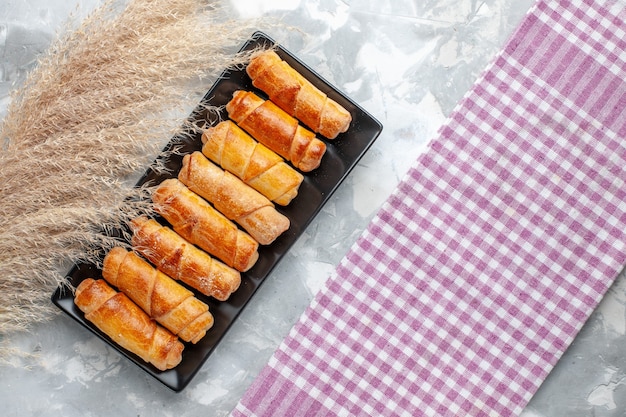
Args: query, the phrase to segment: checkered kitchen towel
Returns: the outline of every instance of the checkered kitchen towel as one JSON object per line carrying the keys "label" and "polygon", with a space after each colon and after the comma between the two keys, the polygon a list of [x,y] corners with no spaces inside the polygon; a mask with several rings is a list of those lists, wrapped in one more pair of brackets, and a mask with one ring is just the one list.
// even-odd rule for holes
{"label": "checkered kitchen towel", "polygon": [[333,274],[232,413],[236,416],[517,416],[566,349],[626,263],[626,3],[622,0],[539,0],[489,68],[462,101]]}

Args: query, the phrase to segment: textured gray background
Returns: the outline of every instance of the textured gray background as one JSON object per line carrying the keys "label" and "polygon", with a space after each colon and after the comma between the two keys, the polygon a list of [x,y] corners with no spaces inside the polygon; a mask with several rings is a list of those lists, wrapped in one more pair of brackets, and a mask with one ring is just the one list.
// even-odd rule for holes
{"label": "textured gray background", "polygon": [[[225,3],[235,17],[273,16],[300,30],[269,33],[340,89],[350,95],[386,126],[376,143],[268,279],[190,385],[177,395],[147,376],[90,333],[62,314],[28,334],[13,335],[9,341],[14,348],[33,357],[15,357],[10,365],[0,365],[0,402],[5,416],[210,416],[227,415],[263,366],[325,280],[447,116],[493,58],[533,3],[529,0],[444,0],[416,1],[320,0],[316,1],[234,0]],[[523,417],[601,417],[626,416],[626,283],[621,276],[525,411]],[[0,118],[5,115],[9,91],[19,83],[71,13],[77,21],[100,3],[96,0],[0,0]]]}

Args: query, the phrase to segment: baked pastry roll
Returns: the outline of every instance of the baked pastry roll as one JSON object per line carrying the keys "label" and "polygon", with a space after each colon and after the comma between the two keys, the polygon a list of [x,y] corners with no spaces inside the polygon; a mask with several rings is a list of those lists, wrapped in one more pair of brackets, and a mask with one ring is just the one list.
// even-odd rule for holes
{"label": "baked pastry roll", "polygon": [[205,131],[202,136],[202,153],[212,161],[231,173],[275,203],[284,206],[288,205],[297,194],[299,187],[303,180],[303,175],[287,164],[281,157],[271,150],[258,142],[230,120],[221,122]]}
{"label": "baked pastry roll", "polygon": [[200,196],[190,190],[177,179],[173,178],[164,181],[157,187],[152,196],[155,210],[169,222],[177,233],[188,241],[200,247],[226,264],[241,272],[245,272],[255,264],[259,257],[258,250],[259,243],[214,208]]}
{"label": "baked pastry roll", "polygon": [[153,365],[158,369],[162,371],[173,368],[181,362],[184,345],[170,332],[157,324],[140,308],[124,294],[113,289],[103,280],[95,280],[91,278],[86,278],[76,287],[74,302],[79,309],[85,314],[85,318],[107,335],[118,345],[140,357],[144,361]]}
{"label": "baked pastry roll", "polygon": [[266,93],[272,101],[289,114],[298,119],[313,131],[320,134],[329,139],[333,139],[347,130],[352,120],[352,116],[346,109],[330,98],[279,57],[277,53],[272,50],[266,50],[253,56],[246,70],[252,81],[253,85]]}
{"label": "baked pastry roll", "polygon": [[136,251],[142,255],[161,271],[173,279],[181,281],[205,295],[213,297],[224,302],[233,292],[237,290],[241,282],[240,272],[211,257],[207,253],[196,247],[169,228],[160,224],[155,220],[142,216],[131,220],[131,228],[133,232],[131,243]]}
{"label": "baked pastry roll", "polygon": [[114,247],[106,255],[103,263],[102,276],[109,283],[124,293],[156,321],[186,342],[197,343],[213,325],[214,320],[206,304],[194,297],[193,293],[163,273],[155,269],[137,255],[120,247]]}
{"label": "baked pastry roll", "polygon": [[263,245],[269,245],[280,235],[289,228],[290,223],[288,218],[276,210],[273,204],[264,196],[243,182],[231,173],[220,168],[207,159],[201,152],[184,155],[182,167],[177,178],[192,191],[203,197],[228,218],[241,226],[258,242]]}
{"label": "baked pastry roll", "polygon": [[298,120],[286,113],[270,100],[264,100],[252,92],[238,90],[233,94],[233,98],[227,103],[226,107],[229,117],[254,138],[292,163],[295,167],[304,172],[309,172],[319,167],[322,158],[326,150],[326,144],[317,138],[313,132],[300,125]]}

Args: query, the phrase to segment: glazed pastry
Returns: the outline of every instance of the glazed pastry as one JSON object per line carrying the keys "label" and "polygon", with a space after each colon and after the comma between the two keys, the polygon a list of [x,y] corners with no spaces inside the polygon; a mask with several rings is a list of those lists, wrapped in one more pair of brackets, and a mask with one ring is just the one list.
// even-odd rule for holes
{"label": "glazed pastry", "polygon": [[202,152],[205,156],[231,173],[275,203],[284,206],[288,205],[297,194],[304,176],[290,166],[277,154],[255,140],[230,120],[225,120],[205,131],[202,136],[203,147]]}
{"label": "glazed pastry", "polygon": [[163,273],[155,269],[137,255],[120,247],[113,247],[106,256],[103,263],[102,276],[107,282],[116,287],[125,294],[147,313],[152,318],[186,342],[197,343],[213,325],[214,320],[206,304],[194,297],[193,293]]}
{"label": "glazed pastry", "polygon": [[155,210],[169,222],[177,233],[191,243],[197,245],[229,266],[243,273],[251,268],[258,259],[258,242],[215,209],[201,197],[187,188],[183,183],[173,177],[164,181],[157,187],[152,196]]}
{"label": "glazed pastry", "polygon": [[258,242],[263,245],[271,244],[276,238],[289,228],[289,219],[277,211],[272,203],[265,197],[229,172],[223,170],[211,162],[200,152],[184,155],[182,167],[177,178],[192,191],[203,197],[228,218],[241,226]]}
{"label": "glazed pastry", "polygon": [[252,81],[253,85],[268,94],[270,100],[292,116],[298,119],[313,131],[320,134],[329,139],[333,139],[348,129],[352,119],[351,115],[346,109],[330,98],[279,57],[277,53],[272,50],[266,50],[253,56],[246,70]]}
{"label": "glazed pastry", "polygon": [[271,101],[263,99],[251,92],[239,90],[233,94],[233,98],[227,103],[226,107],[229,117],[258,141],[291,162],[294,166],[304,172],[310,172],[319,166],[326,149],[326,144],[317,138],[314,133],[300,125],[298,120],[288,114]]}
{"label": "glazed pastry", "polygon": [[141,254],[161,271],[173,279],[181,281],[205,295],[224,302],[239,287],[241,280],[240,273],[234,269],[213,258],[187,241],[171,229],[162,225],[155,220],[143,216],[131,220],[131,228],[133,232],[131,242],[135,250]]}
{"label": "glazed pastry", "polygon": [[181,362],[184,345],[172,333],[158,325],[140,308],[124,294],[116,291],[103,280],[95,280],[91,278],[85,278],[76,289],[74,301],[77,307],[85,314],[85,318],[107,335],[116,343],[123,348],[133,353],[162,371],[173,368]]}

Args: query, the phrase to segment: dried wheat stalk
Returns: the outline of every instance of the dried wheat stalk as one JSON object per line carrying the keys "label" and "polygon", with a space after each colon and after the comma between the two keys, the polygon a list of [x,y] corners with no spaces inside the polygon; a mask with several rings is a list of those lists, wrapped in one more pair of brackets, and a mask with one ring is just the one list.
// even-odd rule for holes
{"label": "dried wheat stalk", "polygon": [[235,54],[240,44],[266,21],[230,21],[216,2],[195,0],[132,0],[126,5],[110,2],[98,9],[77,29],[69,31],[55,42],[13,97],[0,132],[0,293],[0,336],[28,329],[31,324],[49,319],[55,311],[49,300],[54,289],[64,282],[64,268],[76,260],[94,260],[95,248],[112,244],[100,229],[120,224],[145,207],[120,204],[132,189],[132,178],[142,172],[177,129],[208,87],[224,68],[243,64],[248,57]]}

